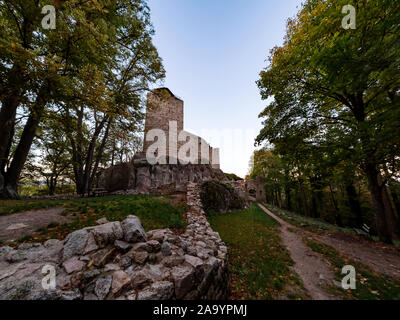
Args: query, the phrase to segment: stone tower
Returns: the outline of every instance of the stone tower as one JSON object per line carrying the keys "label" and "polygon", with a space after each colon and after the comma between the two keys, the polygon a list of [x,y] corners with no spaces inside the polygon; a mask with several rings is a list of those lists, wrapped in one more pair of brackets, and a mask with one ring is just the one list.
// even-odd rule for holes
{"label": "stone tower", "polygon": [[[165,155],[168,163],[173,164],[178,164],[178,151],[186,142],[182,140],[178,140],[178,135],[182,133],[187,139],[191,138],[194,141],[198,141],[198,150],[196,155],[192,159],[190,163],[195,164],[210,164],[214,169],[219,169],[219,149],[213,148],[202,138],[188,132],[184,131],[184,102],[178,98],[167,88],[158,88],[147,94],[147,104],[145,124],[145,138],[143,151],[136,160],[138,162],[144,161],[149,147],[153,145],[156,134],[148,136],[148,133],[152,130],[162,130],[166,136]],[[176,128],[170,128],[170,122],[176,122]],[[164,155],[157,153],[153,155],[157,158]],[[170,150],[170,142],[171,144],[171,153]],[[190,151],[187,155],[190,156]],[[151,155],[153,150],[150,151]]]}
{"label": "stone tower", "polygon": [[[147,94],[147,105],[145,125],[145,136],[151,129],[162,129],[167,135],[169,132],[169,121],[177,121],[177,132],[183,131],[184,123],[183,124],[184,110],[184,102],[178,98],[167,88],[159,88]],[[145,141],[144,144],[144,154],[152,142]],[[166,154],[169,155],[169,144],[167,138]]]}

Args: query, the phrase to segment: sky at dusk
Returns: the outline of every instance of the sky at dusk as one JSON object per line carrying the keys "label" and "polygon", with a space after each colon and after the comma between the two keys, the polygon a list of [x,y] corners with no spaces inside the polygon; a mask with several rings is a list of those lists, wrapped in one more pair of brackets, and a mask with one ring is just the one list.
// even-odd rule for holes
{"label": "sky at dusk", "polygon": [[277,45],[281,45],[284,37],[287,19],[294,16],[300,8],[301,0],[148,0],[156,33],[154,42],[163,60],[167,75],[163,84],[184,101],[185,119],[185,129],[206,139],[214,147],[220,147],[221,169],[227,173],[235,173],[243,178],[247,173],[251,155],[254,150],[254,140],[261,128],[261,120],[257,117],[267,103],[262,101],[256,84],[261,70],[266,67],[270,49]]}

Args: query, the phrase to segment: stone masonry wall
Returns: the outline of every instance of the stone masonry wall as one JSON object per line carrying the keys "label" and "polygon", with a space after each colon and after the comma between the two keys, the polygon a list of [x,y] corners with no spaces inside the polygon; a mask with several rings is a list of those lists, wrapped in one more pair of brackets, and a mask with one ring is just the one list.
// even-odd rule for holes
{"label": "stone masonry wall", "polygon": [[[261,201],[261,202],[266,200],[265,182],[262,177],[258,177],[255,179],[248,180],[232,181],[227,182],[232,185],[240,195],[242,197],[247,199],[249,201],[250,197],[254,197],[257,201]],[[254,194],[251,194],[250,191],[254,191]]]}
{"label": "stone masonry wall", "polygon": [[166,188],[171,191],[167,193],[185,192],[188,182],[200,183],[204,181],[215,179],[220,180],[225,180],[226,176],[221,170],[215,169],[208,165],[142,165],[120,164],[103,171],[99,178],[98,186],[105,189],[110,192],[123,191],[130,190],[129,193],[147,193],[166,194],[163,190]]}
{"label": "stone masonry wall", "polygon": [[[188,224],[185,232],[179,236],[168,229],[153,230],[146,233],[142,227],[139,218],[131,216],[121,222],[99,221],[100,225],[76,231],[68,235],[64,241],[49,240],[43,244],[21,244],[18,249],[7,247],[0,247],[0,299],[63,300],[110,300],[114,299],[123,300],[204,299],[227,299],[229,292],[229,281],[227,248],[218,234],[212,230],[207,220],[201,204],[197,185],[190,183],[187,188],[187,198],[190,209],[186,216]],[[44,290],[42,284],[44,278],[43,269],[46,266],[55,269],[56,281],[56,289]]]}

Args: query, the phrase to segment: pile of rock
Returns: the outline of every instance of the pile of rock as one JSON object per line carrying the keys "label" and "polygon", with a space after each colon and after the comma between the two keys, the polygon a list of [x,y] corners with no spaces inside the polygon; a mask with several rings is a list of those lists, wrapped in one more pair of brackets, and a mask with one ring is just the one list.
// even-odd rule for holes
{"label": "pile of rock", "polygon": [[[190,210],[187,214],[188,227],[183,234],[178,235],[168,229],[153,230],[146,233],[137,217],[131,216],[121,222],[99,221],[100,225],[76,231],[68,235],[64,241],[49,240],[43,244],[21,244],[17,250],[7,247],[0,247],[0,299],[85,299],[89,300],[104,299],[142,300],[183,299],[223,299],[227,297],[229,280],[227,260],[227,249],[218,234],[212,230],[202,209],[196,185],[189,184],[187,193]],[[48,288],[50,274],[42,274],[49,271],[49,267],[55,269],[56,288]]]}

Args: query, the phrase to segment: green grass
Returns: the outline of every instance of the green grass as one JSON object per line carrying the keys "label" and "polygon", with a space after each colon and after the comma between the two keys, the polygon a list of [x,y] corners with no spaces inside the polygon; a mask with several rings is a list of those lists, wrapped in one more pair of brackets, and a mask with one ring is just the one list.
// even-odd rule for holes
{"label": "green grass", "polygon": [[301,227],[310,231],[318,231],[323,230],[336,231],[340,231],[350,233],[356,233],[352,229],[348,228],[341,228],[337,226],[331,224],[322,220],[304,216],[288,211],[266,203],[262,204],[271,211],[282,219],[291,224],[298,227]]}
{"label": "green grass", "polygon": [[[96,225],[96,221],[101,218],[105,217],[110,221],[122,221],[129,215],[135,215],[139,217],[145,230],[150,230],[162,228],[167,228],[180,229],[185,228],[184,212],[184,208],[180,205],[175,206],[171,204],[164,198],[155,196],[141,195],[131,195],[127,196],[116,196],[67,200],[62,201],[42,200],[35,201],[35,208],[46,208],[54,206],[63,206],[67,209],[62,214],[72,218],[72,222],[63,224],[51,223],[47,227],[38,229],[32,236],[25,237],[19,240],[19,242],[42,242],[53,238],[62,239],[70,232],[86,227]],[[30,204],[24,200],[19,200],[23,202],[16,207],[26,207]]]}
{"label": "green grass", "polygon": [[63,206],[67,201],[65,200],[49,200],[45,199],[43,200],[0,200],[0,216],[5,215],[32,210],[47,209],[47,208]]}
{"label": "green grass", "polygon": [[[350,228],[342,228],[331,224],[322,220],[304,216],[288,211],[266,203],[262,204],[271,211],[282,219],[291,224],[300,228],[303,228],[309,231],[317,233],[324,230],[329,231],[338,231],[351,234],[357,234],[354,230]],[[393,239],[394,245],[400,248],[400,240]],[[378,237],[372,235],[371,239],[376,242],[380,242],[379,241]]]}
{"label": "green grass", "polygon": [[228,245],[230,271],[232,279],[231,284],[232,299],[273,299],[285,297],[291,299],[302,299],[304,296],[301,282],[297,275],[288,268],[293,263],[287,250],[281,245],[280,234],[278,227],[278,223],[267,215],[253,203],[251,209],[239,211],[227,214],[212,214],[209,219],[213,229],[218,232],[223,240]]}
{"label": "green grass", "polygon": [[343,266],[348,265],[354,266],[356,270],[356,290],[346,290],[334,285],[328,288],[330,292],[345,299],[370,300],[400,300],[400,281],[381,274],[376,273],[366,266],[342,255],[335,249],[329,246],[312,240],[304,239],[304,241],[313,251],[318,253],[325,257],[335,269],[335,280],[341,283],[341,281],[345,275],[340,274]]}

